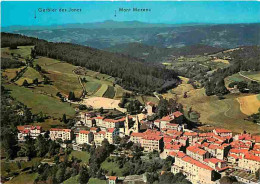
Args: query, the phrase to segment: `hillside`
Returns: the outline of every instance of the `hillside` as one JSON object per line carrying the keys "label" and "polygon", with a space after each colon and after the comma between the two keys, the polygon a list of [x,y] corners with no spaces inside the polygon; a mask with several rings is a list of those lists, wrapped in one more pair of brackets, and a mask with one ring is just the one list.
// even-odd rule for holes
{"label": "hillside", "polygon": [[223,50],[223,48],[219,48],[210,46],[202,45],[198,44],[198,45],[185,46],[180,48],[160,48],[153,46],[146,45],[141,43],[128,43],[124,44],[121,44],[110,47],[105,49],[105,50],[117,53],[121,53],[127,55],[138,58],[143,59],[148,62],[157,62],[161,63],[165,61],[168,58],[173,56],[176,57],[182,56],[197,55],[201,55],[219,52]]}
{"label": "hillside", "polygon": [[11,34],[2,33],[2,47],[13,45],[37,45],[35,47],[37,55],[44,56],[55,59],[65,61],[69,63],[74,65],[79,66],[98,72],[109,75],[115,78],[114,83],[119,85],[126,89],[147,94],[150,94],[155,91],[161,91],[166,90],[177,85],[179,80],[176,73],[174,71],[165,69],[161,67],[146,64],[139,60],[131,57],[99,50],[88,47],[66,43],[53,43],[28,37]]}
{"label": "hillside", "polygon": [[12,32],[56,42],[69,42],[101,49],[108,48],[120,44],[136,42],[158,47],[171,48],[177,47],[178,48],[186,46],[201,44],[215,47],[226,48],[234,48],[239,46],[252,45],[260,45],[260,40],[259,36],[260,28],[260,24],[205,24],[177,25],[170,25],[150,24],[138,22],[113,22],[108,21],[103,23],[93,23],[89,26],[80,25],[76,26],[70,25],[52,26],[56,29],[45,27],[39,27],[15,28],[15,30],[4,30]]}

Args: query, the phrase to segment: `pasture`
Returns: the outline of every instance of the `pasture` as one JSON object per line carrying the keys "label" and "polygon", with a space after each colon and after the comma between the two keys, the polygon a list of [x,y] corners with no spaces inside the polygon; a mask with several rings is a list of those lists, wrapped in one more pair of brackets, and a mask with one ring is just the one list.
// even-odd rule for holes
{"label": "pasture", "polygon": [[22,77],[19,78],[15,83],[21,86],[23,83],[25,79],[26,81],[27,79],[28,83],[33,83],[33,80],[37,78],[38,78],[39,83],[40,82],[44,80],[43,79],[39,72],[34,69],[35,68],[29,67],[28,67],[24,74],[23,73]]}
{"label": "pasture", "polygon": [[30,108],[32,108],[32,112],[36,114],[42,112],[53,117],[60,118],[64,114],[65,114],[72,117],[76,114],[74,108],[67,103],[60,102],[60,100],[54,97],[38,93],[32,89],[23,87],[20,87],[16,85],[10,84],[12,85],[6,85],[5,87],[10,90],[11,90],[11,95],[17,100],[23,103],[29,107]]}

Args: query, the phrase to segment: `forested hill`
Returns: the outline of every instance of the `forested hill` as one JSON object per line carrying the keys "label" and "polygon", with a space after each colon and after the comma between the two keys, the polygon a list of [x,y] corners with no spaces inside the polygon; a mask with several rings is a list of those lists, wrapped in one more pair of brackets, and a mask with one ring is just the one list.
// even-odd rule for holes
{"label": "forested hill", "polygon": [[100,72],[106,74],[110,75],[116,78],[116,83],[120,85],[126,89],[147,94],[156,91],[162,91],[174,87],[179,83],[179,79],[174,71],[165,69],[158,66],[147,64],[137,59],[122,55],[78,45],[67,43],[54,43],[34,38],[18,35],[17,34],[1,33],[2,37],[1,47],[9,47],[15,45],[35,45],[37,55],[44,56],[64,61],[79,66],[85,67],[91,70]]}
{"label": "forested hill", "polygon": [[172,56],[179,57],[177,56],[198,55],[211,54],[225,50],[222,48],[214,47],[200,44],[181,47],[182,48],[161,48],[140,43],[134,42],[136,43],[128,43],[116,45],[109,48],[104,49],[111,52],[120,53],[122,53],[126,55],[129,55],[133,57],[141,58],[148,62],[163,62],[164,58],[169,57],[167,56]]}

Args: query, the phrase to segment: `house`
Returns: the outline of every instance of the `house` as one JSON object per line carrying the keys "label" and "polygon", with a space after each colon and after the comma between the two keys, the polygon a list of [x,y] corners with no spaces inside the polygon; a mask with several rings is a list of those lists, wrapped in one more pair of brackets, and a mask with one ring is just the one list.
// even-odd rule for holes
{"label": "house", "polygon": [[171,170],[174,174],[176,174],[180,172],[182,172],[187,178],[189,180],[193,183],[207,184],[211,184],[215,183],[215,180],[220,178],[219,177],[218,175],[214,170],[214,169],[207,165],[188,156],[184,153],[180,152],[182,153],[179,153],[175,154],[175,163],[172,165]]}
{"label": "house", "polygon": [[183,136],[188,138],[189,140],[189,144],[191,144],[195,142],[197,142],[198,138],[198,133],[190,131],[188,132],[189,131],[185,132],[184,132]]}
{"label": "house", "polygon": [[159,152],[161,152],[163,148],[163,138],[164,137],[153,134],[148,134],[144,135],[144,136],[141,141],[141,145],[144,149],[145,152],[151,152],[155,150]]}
{"label": "house", "polygon": [[94,134],[94,142],[96,146],[101,146],[102,142],[105,138],[106,132],[104,131],[100,131],[95,133]]}
{"label": "house", "polygon": [[119,130],[115,128],[108,128],[106,131],[105,137],[108,141],[110,144],[114,144],[115,142],[116,136],[119,136]]}
{"label": "house", "polygon": [[63,129],[55,128],[51,128],[50,131],[50,139],[53,140],[61,139],[63,141],[68,140],[72,140],[72,133],[71,129]]}
{"label": "house", "polygon": [[116,176],[109,176],[108,181],[109,184],[116,184],[118,181],[118,177]]}
{"label": "house", "polygon": [[260,157],[258,156],[253,155],[253,154],[248,153],[243,155],[242,156],[241,160],[240,158],[238,162],[238,167],[239,167],[246,170],[251,171],[249,172],[255,173],[260,167]]}
{"label": "house", "polygon": [[42,127],[40,126],[25,125],[23,126],[17,126],[18,132],[18,141],[25,141],[25,137],[27,137],[27,136],[32,138],[35,139],[41,134],[43,134]]}
{"label": "house", "polygon": [[229,130],[221,128],[216,128],[218,129],[214,129],[213,132],[214,134],[222,137],[226,137],[229,136],[227,137],[232,137],[232,132]]}
{"label": "house", "polygon": [[204,161],[202,160],[209,158],[210,156],[209,152],[206,151],[195,146],[189,146],[188,148],[187,146],[186,152],[189,157],[190,155],[190,157],[202,162]]}
{"label": "house", "polygon": [[207,165],[214,169],[214,170],[218,172],[222,172],[229,168],[228,166],[227,168],[227,163],[226,161],[215,158],[208,158],[203,161],[206,165]]}
{"label": "house", "polygon": [[76,143],[81,144],[86,144],[84,143],[88,144],[91,144],[94,139],[94,135],[93,132],[88,131],[84,130],[80,130],[77,138],[76,139]]}

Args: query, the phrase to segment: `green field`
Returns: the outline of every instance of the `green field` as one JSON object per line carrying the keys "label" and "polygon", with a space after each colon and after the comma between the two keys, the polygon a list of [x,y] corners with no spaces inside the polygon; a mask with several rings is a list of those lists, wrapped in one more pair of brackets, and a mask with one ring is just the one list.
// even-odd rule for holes
{"label": "green field", "polygon": [[28,88],[16,86],[18,85],[11,85],[7,85],[5,86],[6,88],[11,90],[11,94],[14,98],[28,106],[30,108],[32,108],[32,113],[37,113],[42,112],[54,117],[58,118],[62,117],[63,113],[71,117],[75,115],[75,111],[74,108],[67,103],[60,102],[59,99],[45,95],[36,93],[34,90]]}
{"label": "green field", "polygon": [[103,93],[103,97],[110,98],[112,98],[113,99],[115,95],[114,87],[110,86],[108,86],[108,88],[104,94]]}
{"label": "green field", "polygon": [[28,67],[24,74],[16,81],[16,84],[21,85],[22,85],[25,79],[26,81],[27,79],[28,83],[33,83],[33,80],[37,78],[38,78],[39,83],[40,82],[44,80],[43,79],[39,72],[34,69],[35,68],[29,67]]}
{"label": "green field", "polygon": [[253,80],[259,81],[260,83],[260,72],[258,71],[254,71],[256,72],[241,72],[241,74],[242,74],[249,78]]}
{"label": "green field", "polygon": [[84,86],[86,90],[88,95],[91,95],[98,91],[98,90],[101,86],[101,84],[96,82],[86,82],[88,83],[84,83]]}
{"label": "green field", "polygon": [[89,162],[90,154],[85,151],[72,151],[70,155],[70,159],[73,155],[75,158],[81,159],[79,160],[82,160],[83,163],[88,163]]}
{"label": "green field", "polygon": [[9,81],[15,77],[16,77],[16,72],[22,71],[21,70],[25,67],[21,67],[19,68],[6,69],[2,72],[2,76],[6,76],[8,81]]}
{"label": "green field", "polygon": [[78,181],[78,177],[80,176],[77,175],[75,176],[73,176],[63,182],[63,184],[73,184],[80,183]]}
{"label": "green field", "polygon": [[108,89],[108,85],[107,84],[103,84],[99,89],[94,95],[94,96],[101,97],[103,96]]}
{"label": "green field", "polygon": [[24,183],[29,184],[33,184],[35,179],[37,178],[38,174],[39,173],[34,173],[30,174],[28,173],[24,173],[26,174],[21,174],[16,177],[15,177],[11,180],[5,183],[8,184],[20,184]]}
{"label": "green field", "polygon": [[[113,161],[115,162],[111,161],[109,163],[107,158],[101,165],[101,168],[107,171],[108,171],[108,175],[111,175],[111,172],[114,172],[116,176],[122,176],[122,170],[123,168],[120,169],[118,165],[115,161]],[[112,158],[114,157],[110,157],[108,158]]]}
{"label": "green field", "polygon": [[30,57],[31,52],[31,48],[33,48],[33,46],[18,46],[18,49],[17,49],[1,48],[2,57],[11,58],[12,58],[11,52],[12,54],[13,52],[14,56],[20,55],[21,58],[19,58],[20,61],[23,57],[25,59],[26,57]]}

